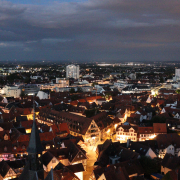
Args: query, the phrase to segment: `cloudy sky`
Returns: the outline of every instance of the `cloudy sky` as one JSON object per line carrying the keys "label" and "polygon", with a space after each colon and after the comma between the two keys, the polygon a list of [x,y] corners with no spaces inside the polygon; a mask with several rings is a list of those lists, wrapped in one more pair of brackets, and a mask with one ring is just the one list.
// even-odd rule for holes
{"label": "cloudy sky", "polygon": [[0,0],[0,60],[28,60],[41,61],[45,60],[74,61],[104,61],[108,62],[115,61],[155,61],[180,60],[180,0],[55,0],[8,0],[10,1]]}

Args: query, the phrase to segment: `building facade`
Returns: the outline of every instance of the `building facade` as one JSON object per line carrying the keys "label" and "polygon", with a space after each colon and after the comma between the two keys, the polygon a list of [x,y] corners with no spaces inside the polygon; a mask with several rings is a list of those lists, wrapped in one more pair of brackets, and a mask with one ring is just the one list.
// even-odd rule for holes
{"label": "building facade", "polygon": [[76,66],[72,64],[73,65],[70,65],[66,66],[66,78],[73,78],[78,79],[79,77],[79,65]]}
{"label": "building facade", "polygon": [[21,89],[17,86],[12,86],[14,85],[9,86],[7,85],[2,89],[1,93],[4,94],[6,94],[6,97],[10,97],[19,98],[21,93]]}

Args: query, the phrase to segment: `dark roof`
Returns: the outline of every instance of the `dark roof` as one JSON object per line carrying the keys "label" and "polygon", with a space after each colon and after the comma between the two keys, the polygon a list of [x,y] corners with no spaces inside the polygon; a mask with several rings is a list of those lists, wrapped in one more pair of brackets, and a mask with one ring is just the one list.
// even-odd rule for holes
{"label": "dark roof", "polygon": [[5,177],[8,172],[10,168],[10,167],[4,160],[0,162],[0,175],[3,177]]}
{"label": "dark roof", "polygon": [[108,140],[107,139],[103,145],[99,145],[97,149],[98,153],[98,155],[97,162],[94,164],[97,164],[102,167],[104,167],[108,165],[109,163],[109,159],[113,158],[114,157],[118,158],[118,161],[123,162],[124,162],[128,160],[137,159],[139,156],[139,154],[123,147],[119,142],[112,142]]}
{"label": "dark roof", "polygon": [[21,160],[11,161],[6,161],[6,162],[11,168],[16,169],[24,167],[25,163],[25,159]]}
{"label": "dark roof", "polygon": [[[16,107],[23,108],[23,107],[20,102],[12,102],[8,104],[7,104],[5,108],[10,110],[13,106]],[[8,98],[7,97],[7,99],[8,99]]]}
{"label": "dark roof", "polygon": [[45,166],[47,166],[51,160],[52,160],[54,156],[48,151],[42,155],[42,161]]}
{"label": "dark roof", "polygon": [[175,170],[180,164],[180,157],[173,156],[172,154],[166,153],[166,154],[163,159],[161,164],[162,166],[172,170]]}
{"label": "dark roof", "polygon": [[26,121],[28,120],[27,117],[28,116],[17,116],[16,119],[17,122]]}
{"label": "dark roof", "polygon": [[67,166],[65,167],[67,168],[74,173],[80,172],[84,171],[84,167],[83,167],[82,163],[78,163],[80,164],[76,164]]}
{"label": "dark roof", "polygon": [[44,175],[44,171],[39,171],[37,174],[37,171],[33,171],[29,170],[29,164],[27,164],[24,169],[19,178],[19,180],[39,180],[39,178],[38,177],[42,175]]}
{"label": "dark roof", "polygon": [[46,177],[45,180],[55,180],[54,177],[53,173],[53,169],[51,169],[51,170]]}
{"label": "dark roof", "polygon": [[132,140],[129,144],[129,145],[128,149],[129,147],[132,151],[133,150],[141,155],[146,155],[147,151],[148,153],[149,147],[144,145],[137,142],[132,142]]}
{"label": "dark roof", "polygon": [[0,127],[1,127],[5,130],[9,130],[14,127],[12,122],[2,122],[4,123],[0,123]]}
{"label": "dark roof", "polygon": [[164,175],[164,177],[160,180],[180,180],[180,174],[179,176],[180,173],[178,169],[178,175],[177,173],[174,169],[173,171],[170,171]]}
{"label": "dark roof", "polygon": [[167,134],[160,134],[156,136],[155,140],[157,140],[158,147],[159,149],[163,149],[169,146],[170,145],[172,145],[176,147],[176,148],[180,148],[180,136],[176,133],[171,133]]}
{"label": "dark roof", "polygon": [[[107,175],[107,172],[111,172],[112,173],[118,171],[119,168],[121,168],[121,172],[125,172],[125,174],[129,175],[125,177],[127,177],[137,173],[137,175],[143,175],[144,173],[144,171],[139,161],[140,160],[130,160],[128,161],[119,163],[104,167],[98,167],[94,169],[94,174],[97,180],[103,173],[106,175],[106,176],[108,180],[116,180],[116,179],[118,180],[116,176],[115,175],[112,179],[112,176],[108,173]],[[126,180],[123,176],[122,180]]]}

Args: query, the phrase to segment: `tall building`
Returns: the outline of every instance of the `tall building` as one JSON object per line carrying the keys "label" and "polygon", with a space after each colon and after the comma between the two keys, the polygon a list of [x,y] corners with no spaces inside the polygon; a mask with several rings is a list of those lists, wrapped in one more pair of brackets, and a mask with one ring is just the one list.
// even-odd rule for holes
{"label": "tall building", "polygon": [[72,64],[73,65],[70,65],[66,66],[66,78],[73,78],[78,79],[79,77],[79,65],[76,66]]}
{"label": "tall building", "polygon": [[180,80],[180,69],[175,69],[175,76],[177,81]]}

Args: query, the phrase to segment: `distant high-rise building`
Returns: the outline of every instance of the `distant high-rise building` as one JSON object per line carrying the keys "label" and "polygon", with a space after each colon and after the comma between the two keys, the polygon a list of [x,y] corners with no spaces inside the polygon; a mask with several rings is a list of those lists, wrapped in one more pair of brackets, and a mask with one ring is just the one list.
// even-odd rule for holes
{"label": "distant high-rise building", "polygon": [[73,78],[78,79],[79,77],[79,65],[76,66],[72,64],[73,65],[70,65],[66,66],[66,78]]}
{"label": "distant high-rise building", "polygon": [[180,80],[180,69],[175,69],[175,74],[176,80]]}

